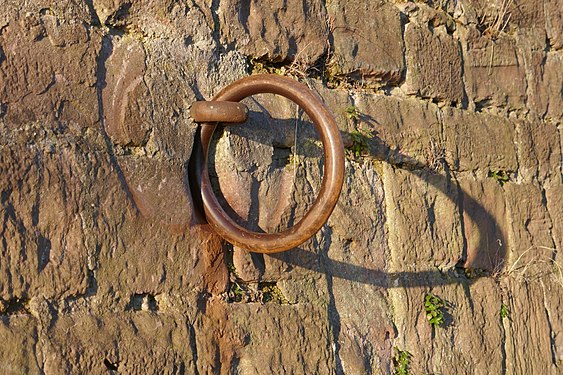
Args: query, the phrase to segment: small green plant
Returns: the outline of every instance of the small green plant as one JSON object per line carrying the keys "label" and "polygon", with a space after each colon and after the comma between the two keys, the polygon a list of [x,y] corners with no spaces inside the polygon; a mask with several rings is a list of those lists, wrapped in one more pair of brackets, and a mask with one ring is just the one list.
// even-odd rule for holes
{"label": "small green plant", "polygon": [[443,300],[437,296],[430,294],[426,294],[424,302],[424,306],[427,318],[429,322],[432,326],[441,326],[444,322],[444,314],[443,309],[445,305]]}
{"label": "small green plant", "polygon": [[352,120],[358,120],[360,119],[360,115],[359,111],[357,107],[353,105],[352,105],[348,107],[347,107],[345,111],[347,117]]}
{"label": "small green plant", "polygon": [[356,130],[349,133],[350,143],[346,148],[347,149],[347,153],[350,158],[358,158],[367,155],[369,152],[369,147],[368,142],[373,136],[371,132],[367,131]]}
{"label": "small green plant", "polygon": [[228,296],[229,294],[229,300],[232,302],[242,302],[245,297],[246,293],[245,291],[237,281],[232,281],[230,284],[229,291]]}
{"label": "small green plant", "polygon": [[510,311],[509,310],[507,305],[503,303],[501,305],[500,312],[500,316],[502,319],[509,318]]}
{"label": "small green plant", "polygon": [[226,251],[225,262],[228,272],[232,279],[234,279],[238,278],[238,275],[236,269],[234,265],[233,256],[233,251],[234,250],[230,249]]}
{"label": "small green plant", "polygon": [[395,367],[394,375],[406,375],[410,374],[409,369],[410,365],[410,361],[412,358],[412,354],[407,351],[402,351],[395,347],[395,353],[393,357],[393,363]]}
{"label": "small green plant", "polygon": [[488,176],[494,179],[502,186],[507,182],[510,180],[509,172],[508,171],[500,170],[493,170],[489,171]]}

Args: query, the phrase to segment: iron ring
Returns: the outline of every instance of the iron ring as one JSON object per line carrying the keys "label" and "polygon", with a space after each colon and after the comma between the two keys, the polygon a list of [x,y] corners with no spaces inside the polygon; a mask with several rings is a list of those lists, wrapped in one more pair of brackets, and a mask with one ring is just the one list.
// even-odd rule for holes
{"label": "iron ring", "polygon": [[319,194],[310,209],[296,225],[278,233],[259,233],[247,230],[233,221],[220,205],[212,189],[208,168],[208,151],[217,123],[203,123],[201,129],[201,139],[203,150],[203,162],[201,166],[201,192],[206,218],[215,231],[230,243],[254,252],[265,253],[275,253],[295,248],[310,238],[326,223],[336,204],[340,194],[344,177],[344,150],[342,140],[335,119],[321,99],[304,85],[290,78],[272,74],[248,76],[226,87],[213,98],[214,101],[224,101],[237,102],[253,94],[266,93],[281,95],[293,101],[305,111],[313,123],[322,140],[325,162],[323,180]]}

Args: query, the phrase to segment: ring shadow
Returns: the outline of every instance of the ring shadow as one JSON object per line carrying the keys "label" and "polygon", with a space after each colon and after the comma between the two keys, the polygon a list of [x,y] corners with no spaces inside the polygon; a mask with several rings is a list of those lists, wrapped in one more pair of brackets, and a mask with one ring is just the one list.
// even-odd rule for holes
{"label": "ring shadow", "polygon": [[[322,229],[326,234],[326,243],[317,254],[300,247],[268,256],[294,266],[329,275],[333,277],[386,288],[432,286],[459,283],[467,285],[501,270],[504,264],[506,254],[505,239],[496,220],[485,207],[463,190],[452,176],[448,165],[442,160],[442,166],[445,172],[441,174],[417,160],[388,145],[376,136],[366,140],[369,147],[368,157],[391,164],[395,168],[406,171],[436,188],[446,197],[459,207],[463,238],[463,247],[462,258],[454,268],[447,270],[409,272],[388,272],[335,260],[328,258],[328,249],[330,245],[330,229],[326,224]],[[255,131],[241,130],[242,136],[254,142],[265,144],[264,133],[294,131],[296,119],[273,119],[264,107],[260,106],[261,112],[250,111],[248,123],[262,125],[266,124],[261,130]],[[225,212],[237,223],[259,232],[264,232],[258,225],[258,206],[259,202],[258,191],[259,181],[254,179],[250,191],[252,205],[247,220],[238,215],[222,194],[216,180],[214,190]],[[465,231],[464,215],[474,223],[479,239],[469,259]],[[256,267],[264,268],[263,255],[251,253]],[[213,153],[211,150],[209,164],[210,174],[216,176]],[[500,247],[492,249],[488,240],[492,232]],[[309,121],[299,120],[301,124],[309,124],[308,136],[315,135],[314,127]],[[198,196],[195,183],[190,190],[193,196]],[[342,137],[350,137],[351,133],[341,131]],[[362,118],[364,122],[373,122],[372,118]],[[248,125],[238,125],[239,130]],[[299,157],[304,156],[312,156],[299,153]]]}

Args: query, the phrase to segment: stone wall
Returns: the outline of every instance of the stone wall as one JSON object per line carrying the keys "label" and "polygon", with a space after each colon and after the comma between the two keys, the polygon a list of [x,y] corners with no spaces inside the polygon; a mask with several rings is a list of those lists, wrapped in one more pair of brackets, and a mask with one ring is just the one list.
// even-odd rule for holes
{"label": "stone wall", "polygon": [[[563,371],[563,239],[562,143],[563,139],[563,0],[439,0],[427,2],[318,0],[129,0],[0,0],[0,374],[150,373],[333,374],[555,374]],[[299,248],[272,256],[250,253],[222,242],[198,217],[187,168],[197,130],[188,112],[193,101],[207,99],[234,80],[256,72],[291,75],[318,93],[335,114],[347,148],[345,184],[339,202],[326,227]],[[244,100],[252,112],[247,125],[227,128],[217,136],[210,168],[225,208],[248,228],[276,231],[290,226],[303,215],[316,196],[322,177],[322,147],[306,115],[289,101],[270,94]]]}

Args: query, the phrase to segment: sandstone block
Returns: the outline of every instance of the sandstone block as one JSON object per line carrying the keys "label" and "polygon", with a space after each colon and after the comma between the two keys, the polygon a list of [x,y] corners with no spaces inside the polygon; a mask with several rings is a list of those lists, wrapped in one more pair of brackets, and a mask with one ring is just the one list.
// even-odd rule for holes
{"label": "sandstone block", "polygon": [[152,122],[152,130],[145,148],[148,156],[162,156],[183,163],[187,162],[191,154],[194,136],[197,126],[191,119],[189,115],[189,108],[195,100],[210,100],[213,95],[232,82],[246,75],[246,63],[242,55],[235,53],[226,53],[218,56],[212,45],[187,44],[183,39],[175,38],[160,38],[151,40],[144,44],[147,56],[146,71],[143,78],[146,84],[151,97],[147,106],[150,110],[143,117],[143,121]]}
{"label": "sandstone block", "polygon": [[553,225],[547,209],[543,202],[545,202],[544,194],[541,188],[534,184],[506,184],[507,207],[510,218],[509,235],[509,251],[505,268],[525,277],[528,271],[532,272],[543,267],[542,263],[548,261],[555,255],[555,245],[551,232]]}
{"label": "sandstone block", "polygon": [[335,359],[331,345],[332,339],[326,309],[319,309],[313,305],[303,304],[287,306],[282,306],[270,304],[261,306],[257,304],[234,304],[229,306],[228,313],[232,329],[238,332],[238,336],[244,338],[241,347],[236,350],[236,369],[242,373],[249,374],[269,374],[283,368],[289,372],[298,373],[330,373],[335,366]]}
{"label": "sandstone block", "polygon": [[212,41],[213,23],[212,8],[207,0],[197,0],[192,3],[180,2],[171,2],[159,0],[92,0],[90,6],[95,14],[94,24],[106,26],[114,30],[123,31],[129,35],[145,41],[155,38],[184,39],[188,44],[197,43],[207,44]]}
{"label": "sandstone block", "polygon": [[535,90],[531,90],[529,101],[530,105],[539,116],[548,119],[552,119],[557,122],[563,120],[563,112],[561,109],[563,105],[563,94],[561,94],[560,89],[563,84],[563,57],[558,53],[550,52],[546,54],[542,53],[536,59],[534,68],[530,84]]}
{"label": "sandstone block", "polygon": [[84,158],[91,151],[86,145],[62,144],[56,140],[48,140],[30,147],[18,143],[0,146],[0,183],[2,194],[1,213],[4,219],[0,230],[2,255],[0,287],[2,298],[24,297],[40,293],[50,298],[56,298],[84,292],[87,284],[87,258],[90,251],[86,227],[95,211],[95,202],[86,186],[93,184],[92,171],[98,167],[95,158]]}
{"label": "sandstone block", "polygon": [[502,117],[486,114],[477,114],[466,111],[447,108],[443,111],[444,136],[447,162],[452,168],[462,171],[493,170],[516,171],[518,167],[516,153],[516,148],[513,142],[515,135],[515,128],[514,124]]}
{"label": "sandstone block", "polygon": [[152,127],[150,115],[152,108],[148,107],[149,95],[147,87],[143,80],[144,73],[146,69],[145,62],[146,57],[144,48],[139,41],[131,38],[121,38],[113,43],[111,54],[106,62],[105,86],[102,94],[103,101],[104,123],[106,131],[113,141],[124,146],[137,146],[144,145],[148,139],[148,134]]}
{"label": "sandstone block", "polygon": [[[422,373],[472,372],[478,374],[486,374],[501,371],[503,365],[501,348],[504,338],[499,312],[502,300],[498,286],[491,279],[480,279],[473,285],[468,285],[465,278],[446,280],[446,285],[435,285],[436,281],[429,280],[420,287],[390,289],[390,294],[394,308],[398,334],[395,344],[399,349],[408,351],[413,355],[410,368],[411,372]],[[429,323],[424,310],[424,297],[429,292],[445,301],[444,324],[433,328]],[[421,341],[427,344],[420,345]]]}
{"label": "sandstone block", "polygon": [[525,68],[519,60],[515,40],[503,33],[494,41],[487,37],[482,35],[476,30],[470,28],[466,38],[466,43],[462,44],[464,59],[464,70],[467,96],[469,100],[475,103],[477,108],[496,106],[519,109],[524,108],[526,96],[526,81]]}
{"label": "sandstone block", "polygon": [[561,151],[557,127],[550,121],[541,121],[519,121],[516,123],[517,135],[518,158],[519,162],[518,174],[526,183],[530,183],[535,180],[540,182],[545,186],[556,185],[561,184],[561,176],[560,165],[562,151]]}
{"label": "sandstone block", "polygon": [[407,272],[452,268],[462,258],[463,240],[460,230],[460,214],[458,204],[458,188],[448,177],[441,175],[415,171],[413,172],[385,167],[384,172],[384,181],[387,222],[389,233],[389,242],[391,251],[388,269],[395,272]]}
{"label": "sandstone block", "polygon": [[[227,285],[227,274],[219,239],[214,233],[197,226],[187,227],[183,221],[179,224],[171,224],[182,219],[180,215],[184,208],[178,207],[171,209],[167,205],[174,196],[163,198],[155,197],[152,181],[141,198],[156,206],[143,207],[141,211],[136,210],[134,204],[121,189],[118,182],[114,181],[118,185],[104,196],[100,216],[104,238],[99,244],[96,275],[99,294],[119,295],[117,307],[122,307],[127,303],[126,296],[135,293],[191,293],[208,291],[225,292]],[[158,210],[170,210],[164,212]]]}
{"label": "sandstone block", "polygon": [[545,27],[550,44],[554,49],[558,50],[563,48],[563,14],[561,10],[563,6],[563,1],[559,0],[544,0],[545,22],[546,20]]}
{"label": "sandstone block", "polygon": [[[195,343],[185,317],[166,314],[157,314],[150,312],[123,312],[98,316],[89,314],[76,314],[60,317],[52,329],[46,332],[43,345],[46,350],[43,370],[48,374],[55,374],[63,371],[67,373],[106,373],[111,370],[128,373],[149,372],[173,373],[178,371],[194,372],[197,358],[194,352]],[[143,352],[147,355],[138,355]]]}
{"label": "sandstone block", "polygon": [[[547,206],[548,210],[552,223],[552,234],[555,246],[558,250],[563,249],[563,210],[561,210],[559,205],[563,198],[563,185],[557,185],[546,189],[546,194]],[[559,250],[557,253],[557,260],[560,261],[561,257]]]}
{"label": "sandstone block", "polygon": [[442,154],[443,140],[441,128],[436,105],[421,102],[414,99],[401,99],[382,96],[375,96],[371,94],[361,94],[356,96],[355,104],[360,115],[360,121],[357,128],[370,131],[374,137],[369,141],[369,150],[372,155],[381,160],[385,160],[394,165],[403,165],[409,168],[418,168],[424,166],[432,168],[441,166],[438,160],[444,158],[446,154]]}
{"label": "sandstone block", "polygon": [[[121,306],[126,305],[129,294],[177,290],[226,290],[226,269],[220,253],[219,239],[211,233],[205,233],[201,228],[191,226],[192,210],[189,191],[184,178],[184,167],[166,160],[148,160],[120,157],[112,160],[104,144],[92,144],[83,139],[79,144],[70,137],[64,141],[47,132],[31,129],[28,135],[36,131],[38,140],[29,147],[20,143],[1,146],[0,163],[2,170],[2,214],[5,219],[0,231],[4,240],[1,246],[5,256],[0,266],[5,277],[0,282],[3,299],[41,295],[56,299],[80,295],[97,288],[103,293],[116,293],[122,297]],[[207,267],[215,268],[213,272],[206,274]],[[200,251],[208,246],[211,251]],[[16,132],[25,138],[24,132]]]}
{"label": "sandstone block", "polygon": [[[541,0],[529,0],[531,1],[519,2],[514,1],[510,4],[507,10],[507,13],[510,17],[509,22],[512,27],[516,27],[520,29],[538,29],[544,32],[545,24],[547,15],[545,11],[545,1]],[[502,5],[502,1],[497,1],[501,5]]]}
{"label": "sandstone block", "polygon": [[315,0],[300,1],[294,0],[282,3],[276,2],[229,0],[220,2],[218,12],[220,23],[221,40],[227,44],[234,44],[239,51],[253,58],[264,58],[271,61],[295,61],[309,66],[316,62],[326,51],[329,33],[326,21],[326,11],[321,1]]}
{"label": "sandstone block", "polygon": [[[544,290],[540,282],[524,282],[510,278],[506,280],[505,287],[509,290],[512,297],[508,299],[507,303],[511,318],[503,321],[505,327],[506,337],[505,351],[506,359],[506,371],[510,373],[533,373],[551,371],[557,372],[552,343],[552,335],[550,317],[546,311],[546,303],[552,308],[557,306],[557,302],[553,305],[549,297],[545,300]],[[557,316],[551,315],[555,322],[559,320]],[[527,344],[534,341],[534,345]],[[533,362],[529,358],[534,358]]]}
{"label": "sandstone block", "polygon": [[[563,324],[561,321],[559,313],[563,307],[563,300],[561,296],[561,292],[563,288],[562,282],[563,282],[562,276],[557,267],[551,276],[543,279],[541,283],[541,286],[543,290],[545,307],[550,330],[552,359],[553,365],[560,367],[563,363]],[[561,265],[559,260],[559,265]]]}
{"label": "sandstone block", "polygon": [[66,20],[38,10],[10,17],[4,30],[0,36],[0,48],[3,52],[0,58],[0,101],[5,108],[4,120],[13,126],[41,120],[53,128],[76,123],[81,128],[94,127],[98,121],[98,102],[96,90],[96,59],[101,43],[101,39],[98,33],[82,23],[75,20]]}
{"label": "sandstone block", "polygon": [[186,183],[187,177],[184,165],[179,165],[166,159],[141,158],[133,156],[119,156],[117,159],[126,184],[136,207],[143,217],[160,223],[164,227],[168,227],[171,232],[183,233],[196,223],[196,219],[193,206],[193,199]]}
{"label": "sandstone block", "polygon": [[[348,278],[354,279],[355,275],[359,279],[365,279],[369,283],[369,273],[375,271],[384,269],[387,249],[387,236],[385,228],[385,213],[384,190],[383,182],[373,166],[368,163],[364,164],[349,162],[346,169],[346,176],[340,199],[328,223],[331,228],[331,239],[336,246],[329,248],[329,256],[334,261],[357,267],[357,272],[349,272]],[[374,275],[373,279],[374,283],[382,282]]]}
{"label": "sandstone block", "polygon": [[346,90],[335,89],[331,89],[326,86],[319,80],[310,79],[306,83],[311,89],[320,96],[322,100],[334,115],[340,130],[344,132],[349,132],[355,130],[353,121],[352,120],[347,112],[347,109],[354,104],[354,100],[353,93]]}
{"label": "sandstone block", "polygon": [[[173,66],[160,57],[155,60],[146,54],[157,56],[167,54],[169,59],[180,53],[185,53],[186,46],[178,47],[173,41],[162,41],[158,52],[153,50],[151,44],[143,45],[137,40],[130,37],[112,37],[107,39],[104,48],[105,53],[109,55],[104,63],[105,75],[105,85],[102,92],[104,124],[106,131],[114,143],[120,146],[143,147],[138,151],[148,157],[161,156],[185,162],[189,159],[196,127],[189,119],[187,107],[195,100],[195,95],[190,85],[181,83],[179,76],[179,66]],[[173,141],[179,137],[187,142],[180,147]],[[167,66],[165,75],[161,74],[164,68],[163,63]]]}
{"label": "sandstone block", "polygon": [[[390,307],[387,301],[387,292],[377,284],[382,280],[354,278],[353,276],[346,279],[339,277],[334,278],[329,290],[334,296],[334,311],[329,309],[329,320],[335,324],[335,340],[339,346],[337,354],[344,373],[382,373],[391,366],[390,354],[392,350],[393,341],[396,336],[396,330],[388,311]],[[364,313],[364,307],[370,310],[369,314]]]}
{"label": "sandstone block", "polygon": [[458,180],[463,194],[462,198],[463,216],[463,225],[465,240],[466,256],[464,267],[470,269],[486,270],[492,273],[500,272],[506,264],[508,241],[508,218],[504,192],[500,184],[492,179],[478,180],[470,177]]}
{"label": "sandstone block", "polygon": [[402,53],[404,46],[400,13],[392,4],[381,2],[361,1],[357,2],[341,1],[332,1],[327,4],[328,13],[332,23],[333,50],[329,67],[329,75],[360,81],[377,81],[388,84],[395,84],[401,81],[405,68]]}
{"label": "sandstone block", "polygon": [[461,49],[459,43],[451,36],[447,32],[445,28],[437,28],[431,31],[425,26],[410,23],[406,26],[405,33],[407,73],[405,90],[409,93],[417,94],[423,97],[436,99],[453,103],[461,103],[465,96],[462,77],[462,70]]}
{"label": "sandstone block", "polygon": [[[325,271],[331,278],[327,285],[329,296],[333,296],[339,327],[337,340],[339,344],[338,354],[344,373],[376,373],[390,367],[390,353],[395,331],[393,323],[387,313],[387,294],[384,289],[388,284],[388,276],[385,270],[387,266],[388,247],[383,183],[372,163],[351,161],[347,163],[345,182],[341,198],[328,223],[331,229],[330,236],[330,246],[327,250],[326,258],[321,255],[321,263]],[[362,314],[361,309],[355,301],[359,301],[371,311],[370,316]]]}
{"label": "sandstone block", "polygon": [[7,375],[14,375],[26,373],[41,373],[40,354],[37,349],[37,344],[38,336],[35,320],[29,315],[17,315],[7,316],[3,315],[0,319],[0,338],[3,343],[0,353],[0,371]]}

